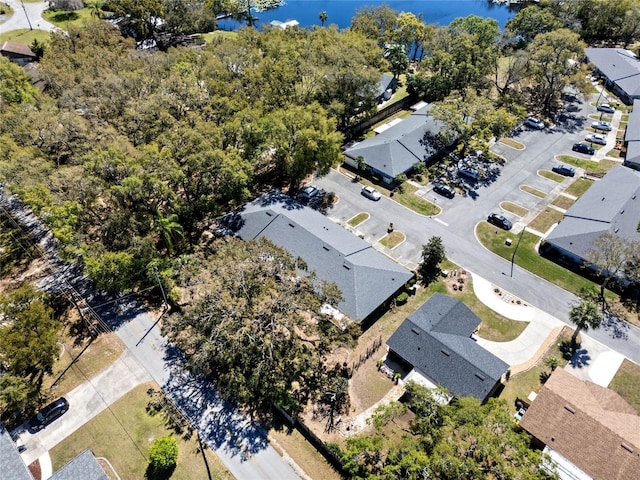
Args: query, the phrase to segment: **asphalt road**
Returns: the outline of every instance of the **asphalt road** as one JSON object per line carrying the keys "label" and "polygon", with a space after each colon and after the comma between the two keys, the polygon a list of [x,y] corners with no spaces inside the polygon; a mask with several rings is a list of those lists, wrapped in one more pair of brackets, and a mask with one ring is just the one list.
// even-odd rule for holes
{"label": "asphalt road", "polygon": [[[573,102],[571,110],[553,130],[538,131],[522,129],[516,139],[527,146],[524,150],[516,150],[499,143],[493,149],[508,160],[493,183],[479,187],[465,197],[458,195],[453,200],[431,193],[425,198],[442,206],[443,212],[438,216],[424,217],[384,196],[379,202],[373,202],[359,194],[361,185],[334,170],[322,178],[318,178],[313,182],[323,189],[337,193],[339,201],[327,214],[341,225],[360,212],[370,212],[371,218],[357,227],[359,233],[374,246],[410,269],[414,268],[420,260],[422,245],[432,236],[441,236],[449,258],[459,265],[570,325],[568,313],[572,305],[579,300],[576,296],[516,265],[511,276],[511,263],[483,248],[476,239],[474,233],[477,222],[485,220],[490,211],[500,212],[499,203],[505,200],[513,201],[532,209],[541,200],[519,189],[523,183],[548,193],[558,184],[538,175],[538,169],[548,169],[558,163],[553,157],[558,154],[571,153],[571,146],[584,138],[584,126],[591,121],[585,117],[588,112],[595,109],[587,104]],[[592,337],[640,364],[640,329],[625,323],[614,322],[588,334]],[[389,223],[393,223],[395,230],[403,232],[407,238],[405,242],[391,251],[376,242],[386,234]],[[507,217],[517,218],[506,212]]]}
{"label": "asphalt road", "polygon": [[42,14],[48,7],[48,2],[22,3],[16,0],[4,0],[13,10],[15,13],[4,22],[0,24],[0,32],[5,33],[15,30],[24,29],[38,29],[46,31],[54,31],[57,27],[43,19]]}

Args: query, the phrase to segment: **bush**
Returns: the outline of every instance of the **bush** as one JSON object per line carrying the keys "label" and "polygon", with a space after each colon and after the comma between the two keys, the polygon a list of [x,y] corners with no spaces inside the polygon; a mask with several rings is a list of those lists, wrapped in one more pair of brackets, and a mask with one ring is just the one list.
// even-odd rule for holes
{"label": "bush", "polygon": [[150,466],[155,469],[160,471],[172,469],[176,466],[178,455],[178,447],[176,441],[170,437],[162,437],[155,440],[151,446],[149,452],[149,456]]}
{"label": "bush", "polygon": [[402,304],[406,303],[408,299],[408,293],[404,292],[401,292],[396,298],[396,303],[401,305]]}

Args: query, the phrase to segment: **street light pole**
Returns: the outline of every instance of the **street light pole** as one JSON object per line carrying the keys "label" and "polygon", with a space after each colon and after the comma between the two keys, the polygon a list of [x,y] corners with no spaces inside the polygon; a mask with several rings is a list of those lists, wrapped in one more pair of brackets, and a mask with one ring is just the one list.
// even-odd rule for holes
{"label": "street light pole", "polygon": [[27,21],[29,25],[29,30],[32,31],[33,29],[25,7],[24,2],[25,1],[21,0],[21,4],[26,17]]}
{"label": "street light pole", "polygon": [[513,277],[514,264],[516,253],[524,233],[526,229],[525,225],[520,233],[520,234],[512,255],[511,262],[510,278],[511,277]]}

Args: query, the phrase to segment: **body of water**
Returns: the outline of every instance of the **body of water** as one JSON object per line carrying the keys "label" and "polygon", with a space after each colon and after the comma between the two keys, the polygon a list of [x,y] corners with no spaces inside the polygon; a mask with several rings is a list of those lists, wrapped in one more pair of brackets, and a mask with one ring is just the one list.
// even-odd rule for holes
{"label": "body of water", "polygon": [[[370,0],[284,0],[288,3],[281,7],[261,12],[254,12],[255,17],[259,19],[256,26],[267,25],[274,20],[280,21],[297,20],[301,27],[309,28],[315,25],[320,26],[319,13],[324,10],[328,16],[326,25],[337,24],[339,28],[348,28],[354,15],[365,6],[376,6],[385,4],[397,11],[411,12],[417,15],[422,14],[425,23],[443,25],[447,25],[456,18],[465,17],[472,14],[486,18],[494,18],[499,22],[500,28],[504,29],[505,23],[514,15],[514,11],[504,4],[496,4],[488,0],[386,0],[382,1]],[[225,19],[218,22],[219,28],[227,30],[235,30],[242,24],[230,19]]]}

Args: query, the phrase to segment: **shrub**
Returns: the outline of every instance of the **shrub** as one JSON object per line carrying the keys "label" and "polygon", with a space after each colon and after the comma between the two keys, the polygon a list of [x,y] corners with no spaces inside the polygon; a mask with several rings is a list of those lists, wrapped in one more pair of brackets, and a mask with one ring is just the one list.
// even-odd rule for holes
{"label": "shrub", "polygon": [[407,302],[408,298],[408,293],[404,292],[403,292],[399,294],[396,299],[397,304],[403,304]]}
{"label": "shrub", "polygon": [[155,440],[152,444],[149,451],[149,458],[151,467],[158,470],[168,470],[176,466],[178,454],[178,447],[176,441],[170,437],[162,437]]}

